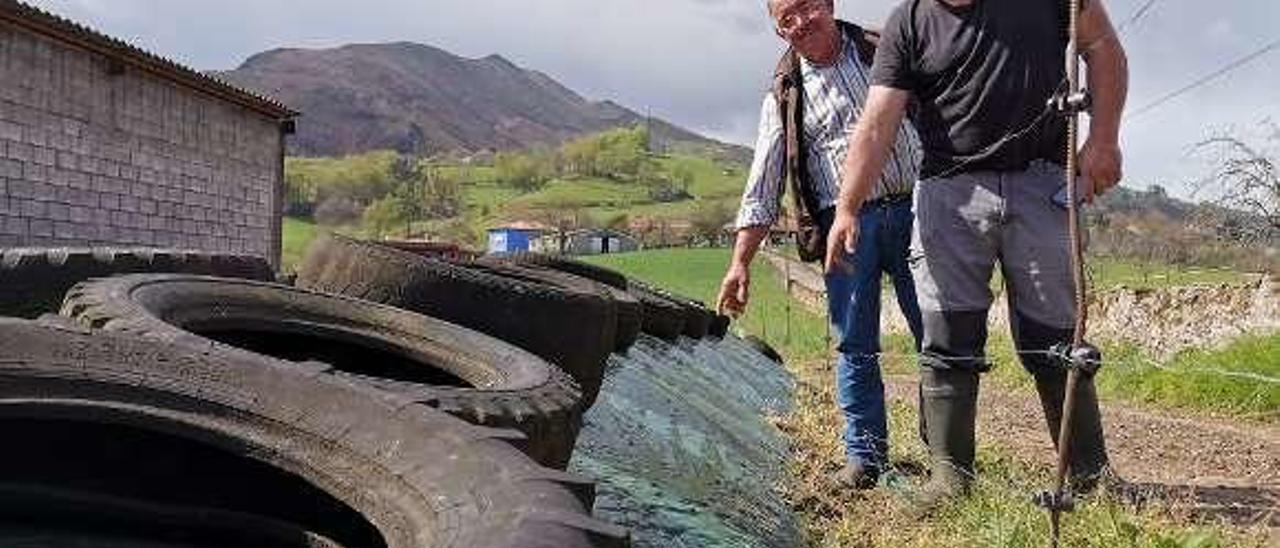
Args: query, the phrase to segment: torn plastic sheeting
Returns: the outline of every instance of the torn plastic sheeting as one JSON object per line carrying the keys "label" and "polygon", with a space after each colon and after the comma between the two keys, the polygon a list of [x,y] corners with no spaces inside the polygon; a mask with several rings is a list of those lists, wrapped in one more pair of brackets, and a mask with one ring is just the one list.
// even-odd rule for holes
{"label": "torn plastic sheeting", "polygon": [[787,441],[765,417],[789,410],[793,384],[790,375],[778,365],[759,354],[735,337],[695,341],[682,338],[676,345],[643,335],[625,356],[612,355],[599,400],[587,414],[570,469],[598,479],[597,516],[632,529],[634,547],[692,548],[705,547],[788,547],[802,544],[799,524],[777,490],[785,478],[788,453]]}

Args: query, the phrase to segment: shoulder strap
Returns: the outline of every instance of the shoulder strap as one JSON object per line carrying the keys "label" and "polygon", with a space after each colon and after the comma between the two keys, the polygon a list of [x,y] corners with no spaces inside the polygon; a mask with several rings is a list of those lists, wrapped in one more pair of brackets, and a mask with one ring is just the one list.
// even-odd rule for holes
{"label": "shoulder strap", "polygon": [[783,126],[785,191],[791,194],[795,215],[799,223],[813,223],[813,215],[817,214],[818,203],[816,194],[811,187],[805,161],[804,144],[804,97],[801,65],[798,53],[789,47],[780,60],[775,71],[773,92],[779,108],[779,114]]}
{"label": "shoulder strap", "polygon": [[869,67],[873,64],[877,46],[878,46],[881,34],[878,30],[865,28],[853,23],[842,20],[837,20],[837,23],[843,33],[848,37],[853,40],[859,59],[865,66]]}
{"label": "shoulder strap", "polygon": [[803,151],[804,147],[804,100],[803,79],[799,54],[792,48],[788,48],[781,59],[775,72],[774,95],[779,107],[779,113],[783,128],[786,176],[788,190],[796,191],[797,197],[808,193]]}

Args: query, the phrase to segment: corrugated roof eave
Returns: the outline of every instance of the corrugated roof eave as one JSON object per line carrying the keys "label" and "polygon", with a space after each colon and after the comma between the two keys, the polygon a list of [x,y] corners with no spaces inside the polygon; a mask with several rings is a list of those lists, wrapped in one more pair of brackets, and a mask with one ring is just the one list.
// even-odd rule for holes
{"label": "corrugated roof eave", "polygon": [[15,0],[0,0],[0,19],[27,30],[55,38],[119,61],[191,88],[240,105],[272,118],[283,121],[296,118],[301,114],[271,97],[253,92],[159,56],[70,20]]}

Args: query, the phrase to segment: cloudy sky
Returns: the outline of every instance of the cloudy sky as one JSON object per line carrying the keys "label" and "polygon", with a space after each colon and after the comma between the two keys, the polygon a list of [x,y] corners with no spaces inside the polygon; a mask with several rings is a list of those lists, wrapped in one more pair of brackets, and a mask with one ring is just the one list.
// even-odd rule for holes
{"label": "cloudy sky", "polygon": [[[782,46],[772,32],[761,0],[82,0],[27,0],[39,6],[199,69],[232,69],[251,54],[275,47],[326,47],[355,42],[414,41],[433,45],[470,58],[498,53],[527,68],[539,69],[592,99],[610,99],[727,141],[750,145],[768,76]],[[1280,3],[1273,0],[1158,0],[1123,33],[1132,69],[1131,112],[1280,38]],[[1280,49],[1275,49],[1227,76],[1127,121],[1122,138],[1126,153],[1127,185],[1141,189],[1156,182],[1186,196],[1187,182],[1207,172],[1203,160],[1189,153],[1193,144],[1217,131],[1236,131],[1261,136],[1260,120],[1280,120]],[[839,14],[854,21],[878,25],[898,0],[836,0]],[[1126,21],[1150,0],[1105,0],[1114,22]]]}

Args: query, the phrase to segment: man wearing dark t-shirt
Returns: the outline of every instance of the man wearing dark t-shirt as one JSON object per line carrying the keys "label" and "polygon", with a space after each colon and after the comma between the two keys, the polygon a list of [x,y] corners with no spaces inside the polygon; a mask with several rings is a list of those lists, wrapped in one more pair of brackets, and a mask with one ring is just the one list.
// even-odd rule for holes
{"label": "man wearing dark t-shirt", "polygon": [[[827,269],[833,269],[858,239],[858,213],[880,170],[898,126],[910,104],[925,154],[914,206],[916,218],[910,258],[924,323],[921,357],[921,434],[933,459],[932,478],[919,497],[927,508],[966,490],[973,476],[975,415],[980,373],[989,368],[985,355],[987,312],[992,302],[990,280],[998,260],[1005,283],[1013,335],[1025,368],[1033,374],[1052,436],[1058,434],[1066,373],[1052,364],[1044,351],[1058,342],[1071,342],[1074,323],[1074,297],[1065,206],[1053,198],[1064,185],[1065,121],[1046,107],[1046,101],[1065,84],[1067,0],[904,0],[887,22],[875,61],[870,92],[846,154],[842,191],[828,242]],[[1080,18],[1078,50],[1088,63],[1087,76],[1093,99],[1088,137],[1079,152],[1079,188],[1086,201],[1117,184],[1122,171],[1117,129],[1127,90],[1126,58],[1100,0],[1085,0]],[[1073,422],[1072,481],[1078,491],[1089,491],[1108,467],[1097,400],[1092,381],[1080,382]]]}

